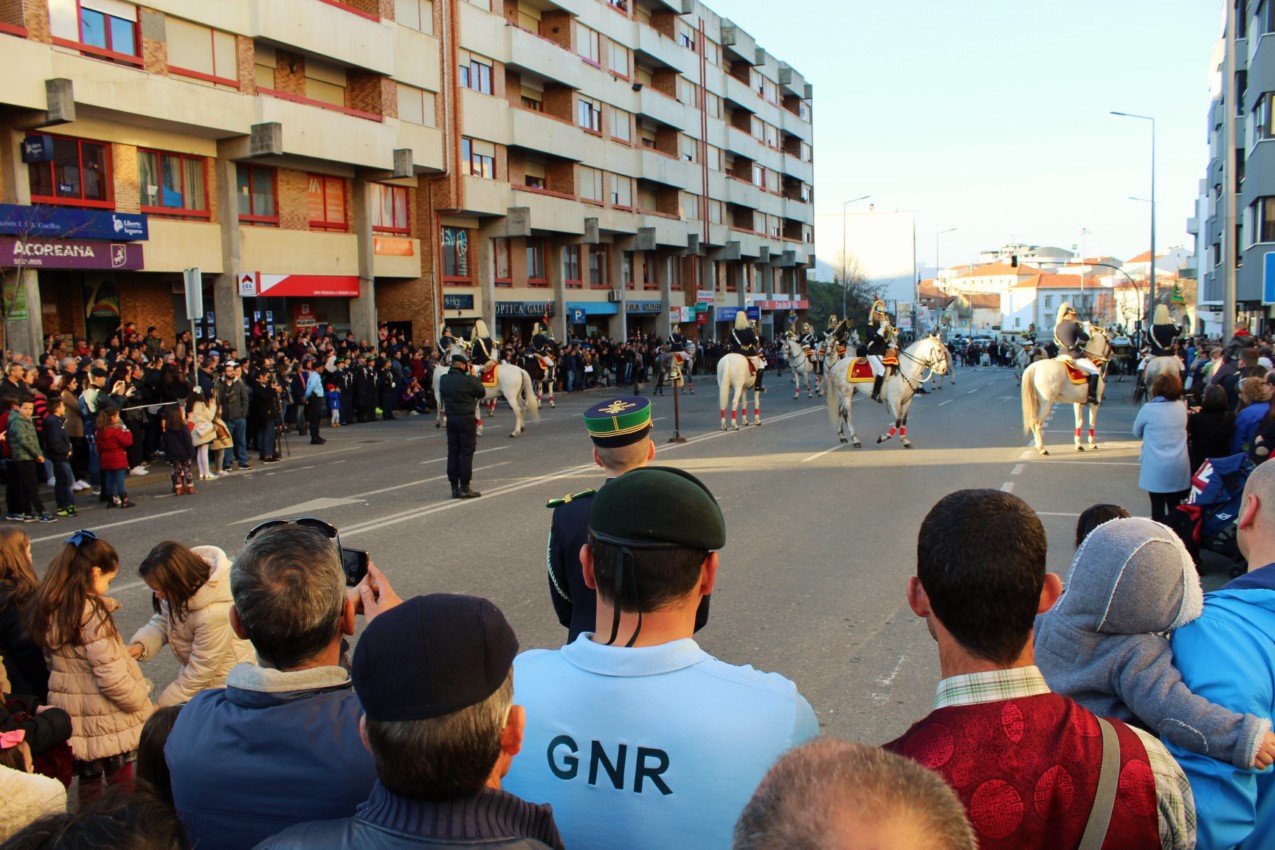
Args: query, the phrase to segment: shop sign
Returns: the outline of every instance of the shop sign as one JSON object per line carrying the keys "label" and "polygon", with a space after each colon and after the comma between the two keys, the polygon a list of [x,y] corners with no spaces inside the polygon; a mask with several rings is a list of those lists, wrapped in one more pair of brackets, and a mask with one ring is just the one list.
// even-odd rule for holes
{"label": "shop sign", "polygon": [[757,306],[764,310],[772,311],[795,310],[809,309],[809,300],[763,300],[758,302]]}
{"label": "shop sign", "polygon": [[395,256],[410,257],[414,255],[414,248],[412,239],[403,238],[374,237],[374,254],[381,256]]}
{"label": "shop sign", "polygon": [[443,294],[443,304],[444,310],[470,310],[474,309],[474,294]]}
{"label": "shop sign", "polygon": [[760,310],[757,306],[752,306],[745,308],[723,306],[716,308],[716,319],[720,322],[733,322],[737,314],[743,309],[748,320],[760,320]]}
{"label": "shop sign", "polygon": [[26,286],[21,284],[21,275],[6,276],[3,288],[4,312],[5,318],[10,321],[21,321],[29,319],[29,311],[26,294]]}
{"label": "shop sign", "polygon": [[60,269],[101,269],[134,270],[143,268],[144,263],[142,246],[134,244],[106,243],[72,240],[17,238],[0,238],[0,266]]}
{"label": "shop sign", "polygon": [[697,302],[706,303],[715,303],[715,290],[702,290],[696,292],[696,298]]}
{"label": "shop sign", "polygon": [[670,318],[672,322],[693,321],[697,311],[692,307],[675,307],[670,307]]}
{"label": "shop sign", "polygon": [[554,316],[554,302],[495,302],[495,317],[533,317]]}
{"label": "shop sign", "polygon": [[360,293],[360,277],[352,275],[282,275],[257,273],[257,294],[261,297],[358,297]]}
{"label": "shop sign", "polygon": [[113,211],[5,204],[0,204],[0,234],[28,238],[59,238],[124,242],[148,240],[148,217],[143,214],[118,213]]}
{"label": "shop sign", "polygon": [[299,302],[294,309],[294,326],[296,329],[309,328],[314,328],[317,324],[317,318],[313,309],[313,305],[307,302]]}
{"label": "shop sign", "polygon": [[246,272],[240,274],[238,280],[238,292],[241,297],[256,297],[257,293],[257,282],[258,274],[254,272]]}
{"label": "shop sign", "polygon": [[631,314],[649,314],[662,312],[664,308],[662,301],[629,301],[625,303],[625,312]]}
{"label": "shop sign", "polygon": [[585,309],[576,308],[571,311],[572,315],[572,325],[585,325],[587,315]]}
{"label": "shop sign", "polygon": [[708,314],[705,312],[700,312],[696,314],[695,323],[701,325],[706,325],[708,321]]}
{"label": "shop sign", "polygon": [[54,156],[53,138],[48,135],[30,135],[23,138],[21,156],[22,162],[30,164],[35,163],[43,163],[52,161]]}

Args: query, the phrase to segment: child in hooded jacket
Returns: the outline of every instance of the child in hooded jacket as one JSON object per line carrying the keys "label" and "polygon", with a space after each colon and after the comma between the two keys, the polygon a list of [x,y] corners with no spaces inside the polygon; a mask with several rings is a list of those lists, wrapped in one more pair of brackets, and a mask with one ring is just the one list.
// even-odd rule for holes
{"label": "child in hooded jacket", "polygon": [[1078,547],[1066,579],[1064,593],[1049,611],[1036,617],[1034,659],[1051,688],[1097,714],[1143,725],[1180,747],[1223,761],[1241,769],[1263,769],[1275,762],[1275,740],[1269,719],[1235,713],[1191,693],[1174,664],[1167,634],[1201,616],[1204,598],[1195,567],[1182,542],[1170,529],[1146,518],[1114,519],[1095,528]]}

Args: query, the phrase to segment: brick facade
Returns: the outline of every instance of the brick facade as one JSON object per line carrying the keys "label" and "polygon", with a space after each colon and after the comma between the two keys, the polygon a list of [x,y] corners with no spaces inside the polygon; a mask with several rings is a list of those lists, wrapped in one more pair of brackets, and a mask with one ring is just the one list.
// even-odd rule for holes
{"label": "brick facade", "polygon": [[276,50],[275,89],[288,94],[305,97],[306,92],[305,63],[305,56],[279,49]]}
{"label": "brick facade", "polygon": [[123,212],[140,212],[140,181],[137,151],[135,146],[114,143],[111,147],[111,156],[113,176],[113,191],[117,210]]}
{"label": "brick facade", "polygon": [[237,79],[240,85],[240,90],[244,95],[251,96],[256,95],[255,67],[254,60],[254,43],[252,39],[245,36],[236,36]]}
{"label": "brick facade", "polygon": [[392,80],[384,75],[356,69],[352,69],[347,72],[347,84],[345,92],[345,107],[359,111],[389,117],[397,117],[397,93]]}
{"label": "brick facade", "polygon": [[276,187],[279,228],[288,230],[309,230],[309,176],[304,172],[288,169],[276,169],[277,183]]}
{"label": "brick facade", "polygon": [[139,9],[139,29],[141,33],[143,68],[149,73],[167,76],[169,73],[167,51],[167,42],[165,38],[165,18],[163,14],[146,9]]}
{"label": "brick facade", "polygon": [[171,344],[176,338],[174,306],[173,281],[180,282],[180,276],[138,273],[129,273],[117,275],[117,287],[122,322],[134,321],[141,332],[153,324],[166,343]]}

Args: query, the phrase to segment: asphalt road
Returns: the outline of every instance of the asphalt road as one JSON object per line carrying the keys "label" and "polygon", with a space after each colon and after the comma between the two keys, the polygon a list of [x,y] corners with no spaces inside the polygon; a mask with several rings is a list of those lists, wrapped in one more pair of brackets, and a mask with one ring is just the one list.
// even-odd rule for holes
{"label": "asphalt road", "polygon": [[[917,530],[928,508],[949,491],[970,487],[1009,488],[1038,510],[1050,539],[1049,569],[1064,574],[1070,559],[1076,514],[1095,501],[1116,502],[1143,516],[1150,505],[1137,484],[1138,443],[1130,435],[1132,385],[1113,384],[1098,421],[1099,452],[1071,451],[1071,409],[1058,407],[1047,436],[1054,452],[1043,459],[1025,447],[1017,385],[1009,370],[960,370],[956,384],[915,400],[908,433],[916,448],[873,442],[889,426],[884,408],[860,398],[853,408],[864,449],[839,445],[821,400],[793,399],[787,377],[769,376],[762,426],[721,433],[714,383],[700,375],[696,395],[682,395],[681,430],[689,442],[672,446],[672,397],[655,397],[657,463],[679,466],[701,477],[723,505],[728,531],[710,623],[698,636],[704,648],[727,661],[782,673],[795,681],[812,704],[826,733],[876,744],[895,737],[930,709],[939,671],[933,641],[903,600],[906,580],[913,573]],[[509,439],[513,415],[501,408],[479,442],[474,483],[482,499],[451,501],[445,474],[445,436],[424,416],[324,431],[328,445],[314,448],[294,435],[288,460],[199,485],[196,497],[171,497],[166,467],[127,482],[139,508],[107,512],[86,496],[79,520],[28,526],[38,571],[75,528],[92,527],[117,546],[124,566],[111,592],[125,607],[115,616],[126,639],[150,614],[150,596],[135,568],[153,544],[165,539],[221,546],[233,556],[253,523],[275,516],[318,515],[339,526],[343,542],[367,549],[401,595],[451,591],[489,596],[506,612],[524,647],[558,647],[566,635],[551,610],[545,574],[546,501],[601,482],[579,414],[604,392],[592,391],[559,398],[521,438]],[[158,686],[171,681],[177,666],[167,651],[143,668]]]}

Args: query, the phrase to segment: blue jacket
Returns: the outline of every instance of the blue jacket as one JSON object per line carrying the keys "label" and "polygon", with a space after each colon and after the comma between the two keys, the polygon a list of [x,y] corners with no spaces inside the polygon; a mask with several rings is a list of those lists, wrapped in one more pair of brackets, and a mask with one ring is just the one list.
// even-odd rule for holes
{"label": "blue jacket", "polygon": [[[1238,579],[1219,591],[1206,594],[1202,617],[1174,632],[1171,643],[1175,661],[1185,681],[1194,693],[1236,711],[1271,718],[1275,711],[1275,565],[1269,565]],[[1194,794],[1198,820],[1197,849],[1208,850],[1236,847],[1249,850],[1268,847],[1275,830],[1275,772],[1239,769],[1225,763],[1166,743],[1188,777]]]}
{"label": "blue jacket", "polygon": [[360,739],[358,728],[362,710],[344,669],[325,667],[288,673],[241,663],[230,672],[225,688],[202,691],[183,708],[163,750],[171,774],[174,803],[192,845],[204,850],[243,850],[291,826],[308,821],[352,816],[377,782],[373,760]]}
{"label": "blue jacket", "polygon": [[1238,412],[1235,417],[1235,422],[1231,445],[1231,454],[1249,450],[1257,435],[1261,422],[1270,410],[1270,402],[1256,402]]}

